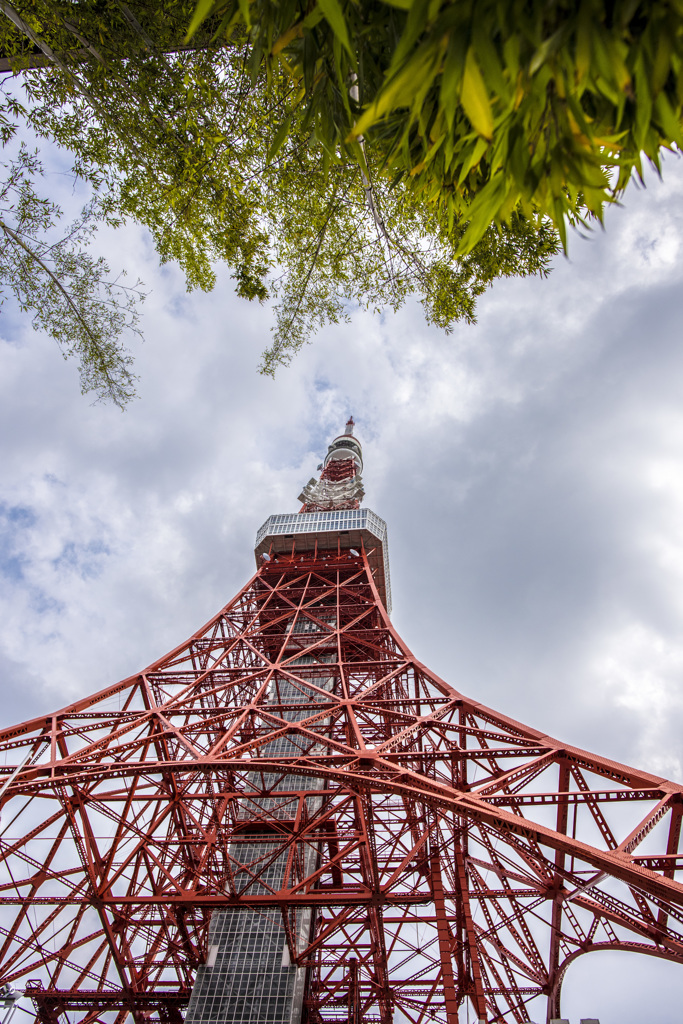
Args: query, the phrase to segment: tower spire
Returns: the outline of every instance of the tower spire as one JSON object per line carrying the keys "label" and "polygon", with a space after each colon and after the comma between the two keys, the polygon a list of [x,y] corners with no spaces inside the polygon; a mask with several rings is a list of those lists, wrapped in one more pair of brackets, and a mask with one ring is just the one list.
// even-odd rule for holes
{"label": "tower spire", "polygon": [[336,437],[329,445],[321,470],[319,478],[312,477],[302,490],[298,500],[303,503],[301,513],[338,509],[358,509],[365,493],[361,476],[363,465],[361,444],[353,435],[354,421],[351,416],[346,424],[344,433]]}

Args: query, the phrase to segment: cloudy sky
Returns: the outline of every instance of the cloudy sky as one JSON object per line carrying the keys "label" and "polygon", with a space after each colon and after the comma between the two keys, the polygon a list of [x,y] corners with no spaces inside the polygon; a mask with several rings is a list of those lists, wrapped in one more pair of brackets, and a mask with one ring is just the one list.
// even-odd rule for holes
{"label": "cloudy sky", "polygon": [[[53,708],[138,670],[192,633],[239,589],[253,570],[253,537],[269,513],[297,510],[296,495],[351,412],[364,445],[367,504],[388,521],[395,623],[415,654],[464,693],[572,743],[682,781],[683,777],[683,162],[670,158],[661,183],[654,176],[607,217],[607,232],[572,240],[569,260],[560,256],[549,280],[499,282],[480,302],[478,323],[447,336],[425,326],[416,304],[391,317],[354,316],[352,324],[327,330],[273,381],[255,371],[270,332],[270,311],[236,300],[226,274],[211,295],[185,293],[182,276],[172,267],[160,268],[146,236],[133,227],[102,239],[114,267],[125,264],[153,289],[144,312],[145,342],[134,346],[140,398],[123,414],[80,397],[77,374],[52,342],[32,332],[8,303],[0,320],[0,575],[0,646],[5,724]],[[679,1023],[681,967],[625,954],[597,954],[573,965],[565,982],[565,1017],[599,1017],[603,1024]]]}

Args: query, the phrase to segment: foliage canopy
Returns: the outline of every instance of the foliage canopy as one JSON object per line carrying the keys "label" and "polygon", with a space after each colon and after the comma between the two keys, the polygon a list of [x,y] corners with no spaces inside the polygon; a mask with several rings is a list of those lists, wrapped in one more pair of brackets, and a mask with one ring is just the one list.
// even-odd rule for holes
{"label": "foliage canopy", "polygon": [[[14,78],[8,83],[7,110],[15,102],[8,139],[23,121],[32,132],[72,152],[75,172],[92,186],[98,216],[117,223],[129,218],[149,227],[161,259],[179,262],[191,287],[212,288],[217,262],[229,265],[240,296],[275,301],[276,331],[261,368],[269,374],[286,362],[320,325],[345,318],[352,304],[374,309],[399,306],[412,292],[421,299],[428,320],[448,330],[459,319],[473,320],[477,296],[498,276],[544,273],[558,246],[555,231],[533,205],[515,206],[485,227],[473,245],[467,240],[470,194],[460,209],[416,187],[416,175],[396,174],[388,158],[385,126],[370,131],[365,142],[349,135],[391,61],[391,44],[407,14],[381,3],[359,4],[383,30],[372,68],[369,54],[355,57],[346,51],[338,5],[326,0],[306,14],[301,4],[247,4],[203,13],[189,43],[184,41],[195,9],[192,0],[125,3],[121,0],[21,0],[16,5],[0,0],[0,67],[11,68],[26,92],[20,107]],[[124,318],[103,323],[103,340],[118,345],[117,335],[129,322]],[[130,369],[122,362],[122,389],[109,395],[119,401],[130,386]],[[40,304],[41,291],[27,289],[23,304]],[[272,20],[285,18],[287,39],[275,34]],[[41,255],[37,249],[24,253],[27,267]]]}
{"label": "foliage canopy", "polygon": [[246,46],[252,68],[265,67],[271,76],[286,73],[295,88],[293,106],[305,109],[305,117],[328,152],[352,147],[362,137],[391,181],[403,183],[449,220],[469,222],[459,251],[472,248],[493,222],[508,222],[514,210],[533,220],[539,213],[550,218],[566,243],[566,221],[602,216],[605,203],[615,200],[635,174],[642,177],[643,155],[659,168],[660,149],[682,145],[683,81],[683,3],[679,0],[382,0],[365,4],[356,0],[249,0],[199,0],[190,33],[208,17],[221,18],[217,35]]}

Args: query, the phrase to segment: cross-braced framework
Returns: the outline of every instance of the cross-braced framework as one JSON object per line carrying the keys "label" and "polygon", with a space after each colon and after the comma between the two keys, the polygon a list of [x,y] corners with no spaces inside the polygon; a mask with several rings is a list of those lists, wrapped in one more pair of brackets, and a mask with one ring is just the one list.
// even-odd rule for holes
{"label": "cross-braced framework", "polygon": [[236,598],[190,640],[140,674],[58,712],[0,733],[6,768],[2,794],[0,980],[30,991],[40,1020],[122,1021],[130,1011],[136,1021],[181,1021],[198,966],[205,962],[211,912],[241,908],[282,922],[290,962],[305,969],[304,1022],[454,1024],[466,999],[479,1019],[516,1022],[559,1016],[562,979],[580,954],[607,949],[631,950],[683,963],[683,855],[679,853],[683,790],[679,785],[567,746],[464,697],[420,664],[397,636],[379,600],[366,551],[279,555],[261,568]]}

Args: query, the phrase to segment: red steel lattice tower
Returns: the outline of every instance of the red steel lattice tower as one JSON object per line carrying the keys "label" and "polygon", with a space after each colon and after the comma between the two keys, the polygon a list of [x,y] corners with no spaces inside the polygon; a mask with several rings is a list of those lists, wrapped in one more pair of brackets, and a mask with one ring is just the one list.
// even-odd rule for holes
{"label": "red steel lattice tower", "polygon": [[455,1024],[465,1003],[478,1020],[520,1022],[560,1017],[561,983],[570,964],[583,953],[608,949],[630,950],[683,963],[683,854],[679,852],[683,787],[558,741],[463,696],[417,661],[390,624],[386,527],[369,509],[360,508],[362,456],[351,422],[330,447],[320,476],[304,488],[301,513],[272,516],[257,535],[257,572],[236,597],[189,640],[139,674],[56,712],[1,731],[0,920],[0,982],[30,995],[39,1021],[58,1022],[188,1021],[383,1024]]}

